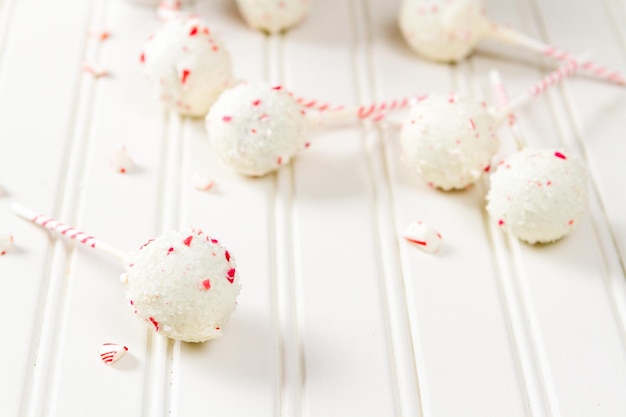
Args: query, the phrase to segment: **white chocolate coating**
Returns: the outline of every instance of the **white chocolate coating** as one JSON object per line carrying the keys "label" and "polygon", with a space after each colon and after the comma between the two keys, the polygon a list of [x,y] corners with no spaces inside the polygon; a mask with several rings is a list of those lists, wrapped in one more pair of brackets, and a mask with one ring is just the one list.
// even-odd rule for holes
{"label": "white chocolate coating", "polygon": [[250,176],[261,176],[273,171],[285,164],[307,145],[306,138],[308,127],[304,111],[292,97],[280,87],[274,87],[266,83],[255,82],[241,84],[224,92],[211,109],[206,119],[208,134],[213,150],[229,165],[239,173]]}
{"label": "white chocolate coating", "polygon": [[409,167],[422,176],[430,185],[445,190],[462,189],[473,183],[489,168],[491,160],[498,146],[498,140],[496,135],[497,123],[487,110],[485,103],[479,103],[471,99],[443,96],[429,96],[411,109],[402,126],[400,139],[405,161]]}
{"label": "white chocolate coating", "polygon": [[196,18],[179,18],[168,22],[147,42],[140,58],[143,64],[145,76],[152,86],[157,96],[169,106],[177,110],[180,114],[200,117],[204,116],[220,94],[233,83],[231,57],[219,40],[215,39],[207,26]]}
{"label": "white chocolate coating", "polygon": [[310,7],[312,0],[237,0],[237,5],[242,16],[248,25],[253,28],[271,33],[278,33],[294,26],[301,22],[306,16]]}
{"label": "white chocolate coating", "polygon": [[490,188],[487,198],[487,210],[491,218],[497,222],[501,228],[514,236],[531,244],[555,241],[569,233],[578,223],[581,216],[585,213],[588,197],[586,170],[577,158],[564,152],[549,149],[541,150],[526,149],[510,156],[504,160],[490,177]]}
{"label": "white chocolate coating", "polygon": [[240,283],[234,260],[226,249],[215,240],[198,231],[181,232],[175,231],[165,233],[143,245],[139,250],[128,258],[126,273],[122,274],[121,279],[126,291],[126,296],[136,315],[159,334],[189,342],[201,342],[219,337],[222,333],[222,328],[236,307],[236,300],[240,290]]}
{"label": "white chocolate coating", "polygon": [[457,62],[466,58],[473,50],[489,26],[480,0],[404,0],[401,6],[398,21],[403,36],[410,47],[423,57],[437,62]]}

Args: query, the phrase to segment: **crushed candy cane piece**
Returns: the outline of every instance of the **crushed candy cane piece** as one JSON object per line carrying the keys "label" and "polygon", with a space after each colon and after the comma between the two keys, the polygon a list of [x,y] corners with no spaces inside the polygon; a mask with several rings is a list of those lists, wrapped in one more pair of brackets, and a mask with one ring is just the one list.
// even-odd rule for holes
{"label": "crushed candy cane piece", "polygon": [[438,252],[440,247],[442,238],[441,235],[430,226],[420,221],[412,223],[404,230],[403,236],[406,240],[428,253],[434,254]]}
{"label": "crushed candy cane piece", "polygon": [[114,151],[113,157],[110,165],[112,170],[119,173],[124,174],[132,170],[135,166],[133,161],[129,155],[127,151],[126,146],[122,146]]}
{"label": "crushed candy cane piece", "polygon": [[128,350],[129,349],[125,346],[113,343],[104,343],[100,349],[100,355],[101,359],[105,364],[110,365],[118,360],[125,355]]}
{"label": "crushed candy cane piece", "polygon": [[178,18],[181,14],[181,0],[162,0],[157,7],[157,16],[160,20],[165,21],[169,21]]}
{"label": "crushed candy cane piece", "polygon": [[109,75],[109,72],[91,63],[85,62],[84,62],[82,66],[84,71],[89,74],[96,78],[104,77]]}
{"label": "crushed candy cane piece", "polygon": [[13,245],[14,239],[12,235],[10,234],[3,234],[1,235],[0,236],[0,256],[4,255],[10,250]]}
{"label": "crushed candy cane piece", "polygon": [[108,39],[111,35],[112,34],[108,31],[94,28],[90,29],[88,33],[90,37],[96,38],[96,39],[100,41],[104,41]]}
{"label": "crushed candy cane piece", "polygon": [[191,178],[193,186],[198,190],[203,191],[208,191],[215,186],[215,180],[207,174],[201,173],[194,173]]}

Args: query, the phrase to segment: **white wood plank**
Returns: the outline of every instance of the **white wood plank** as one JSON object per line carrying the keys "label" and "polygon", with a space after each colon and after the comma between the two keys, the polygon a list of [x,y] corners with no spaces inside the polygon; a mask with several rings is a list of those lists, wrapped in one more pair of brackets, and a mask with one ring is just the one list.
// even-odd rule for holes
{"label": "white wood plank", "polygon": [[[175,411],[179,416],[201,416],[209,406],[213,413],[227,416],[254,415],[265,416],[276,415],[278,404],[279,358],[277,354],[277,323],[273,284],[272,256],[273,212],[275,181],[274,175],[258,179],[248,179],[237,174],[212,154],[203,121],[189,121],[185,134],[187,166],[181,184],[183,205],[182,222],[202,229],[221,241],[236,258],[242,282],[242,292],[238,300],[238,307],[226,327],[222,338],[202,344],[182,344],[178,368],[179,375]],[[207,21],[224,42],[231,53],[235,67],[235,74],[243,79],[260,80],[266,78],[266,36],[246,28],[234,9],[234,3],[223,1],[196,3],[194,10]],[[191,175],[197,172],[208,173],[216,179],[215,188],[208,192],[201,192],[192,188]]]}
{"label": "white wood plank", "polygon": [[[12,359],[3,361],[1,372],[12,378],[3,378],[0,406],[9,415],[26,415],[34,390],[33,383],[36,370],[45,368],[46,362],[35,356],[41,340],[40,330],[44,312],[57,311],[57,306],[44,304],[53,286],[48,283],[53,277],[50,268],[53,258],[50,241],[47,235],[13,216],[8,209],[10,201],[19,201],[36,209],[51,212],[55,211],[55,196],[63,189],[57,182],[63,182],[67,149],[66,141],[72,125],[75,108],[77,81],[83,49],[84,32],[89,2],[67,2],[62,5],[54,5],[43,2],[30,1],[20,3],[2,2],[3,17],[0,74],[0,110],[4,116],[0,126],[0,179],[9,196],[2,200],[0,224],[5,232],[12,232],[16,240],[16,248],[0,264],[0,288],[3,294],[12,294],[1,303],[0,311],[4,317],[13,317],[18,310],[21,318],[6,322],[6,335],[10,335],[11,345],[5,343],[0,350],[2,357]],[[56,25],[71,10],[76,18],[60,28]],[[60,249],[55,259],[62,260],[64,254]],[[59,45],[65,45],[66,49],[59,51]],[[33,123],[33,114],[37,121]]]}
{"label": "white wood plank", "polygon": [[[400,251],[406,289],[424,415],[458,415],[467,411],[481,415],[526,415],[527,411],[518,369],[518,361],[513,348],[506,318],[506,307],[499,291],[498,272],[494,267],[482,209],[482,194],[476,187],[463,192],[445,193],[430,189],[402,164],[397,142],[397,132],[389,131],[385,136],[391,189],[395,210],[397,236],[410,222],[420,219],[434,226],[444,237],[444,246],[440,254],[433,256],[426,255],[400,241]],[[426,63],[408,50],[399,36],[390,37],[389,22],[396,20],[396,10],[370,1],[372,10],[375,68],[380,94],[387,97],[427,87],[430,92],[443,94],[456,90],[469,92],[458,77],[451,78],[451,67]]]}
{"label": "white wood plank", "polygon": [[[349,414],[368,415],[396,415],[396,383],[393,376],[393,361],[389,341],[385,291],[378,251],[374,198],[370,184],[371,176],[364,131],[356,127],[348,129],[311,131],[312,144],[295,162],[293,169],[295,191],[293,204],[295,272],[293,277],[297,294],[297,312],[303,344],[304,378],[302,382],[302,414],[336,416]],[[286,36],[285,57],[287,85],[299,95],[341,104],[355,104],[366,98],[358,96],[361,68],[356,68],[355,54],[361,54],[364,46],[357,27],[362,25],[360,11],[355,2],[319,2],[314,5],[307,22]]]}
{"label": "white wood plank", "polygon": [[[163,111],[143,85],[138,57],[147,36],[159,25],[152,10],[131,6],[124,2],[106,2],[99,11],[97,26],[111,31],[111,38],[99,46],[100,52],[91,58],[113,75],[97,81],[91,103],[82,103],[87,109],[89,123],[78,133],[88,144],[85,151],[85,168],[73,178],[73,187],[79,187],[74,204],[78,209],[76,219],[78,226],[126,250],[134,250],[149,238],[159,233],[163,226],[162,193],[164,185],[165,140],[168,133]],[[133,317],[118,279],[123,266],[76,248],[68,281],[59,352],[55,382],[56,390],[52,411],[58,415],[148,415],[154,396],[149,390],[153,381],[156,343],[148,329]],[[98,357],[99,346],[106,342],[117,342],[129,347],[128,355],[110,368],[102,364]],[[138,168],[125,175],[114,173],[109,167],[113,152],[119,145],[126,145]],[[80,393],[81,401],[76,401],[76,393]]]}
{"label": "white wood plank", "polygon": [[[512,256],[517,273],[517,293],[528,321],[529,333],[545,388],[548,409],[556,415],[585,415],[589,414],[620,415],[624,413],[624,403],[619,393],[624,389],[624,363],[620,353],[624,348],[622,309],[620,307],[624,300],[623,273],[619,269],[615,251],[603,236],[611,234],[602,224],[604,219],[593,191],[589,214],[573,234],[560,242],[543,247],[533,247],[511,240]],[[614,88],[578,79],[566,81],[565,92],[571,87],[586,86],[594,92],[571,100],[564,106],[558,95],[553,93],[534,101],[529,107],[519,112],[527,142],[534,147],[564,147],[575,153],[580,153],[575,138],[580,136],[567,118],[566,111],[573,105],[580,113],[579,126],[586,126],[587,116],[598,111],[588,106],[588,99],[597,103],[603,100],[593,94],[612,96]],[[559,5],[550,4],[556,7],[551,17],[552,21],[559,18]],[[478,72],[486,72],[486,62],[477,62]],[[564,44],[564,48],[581,50],[581,45]],[[543,24],[549,27],[568,27],[553,24],[546,18]],[[608,33],[603,43],[615,44]],[[590,246],[603,248],[604,252],[589,250]],[[529,29],[534,36],[541,37],[535,30]],[[604,340],[599,347],[593,340]],[[578,100],[585,102],[581,109]],[[513,74],[519,79],[519,71]],[[562,45],[558,39],[555,44]]]}

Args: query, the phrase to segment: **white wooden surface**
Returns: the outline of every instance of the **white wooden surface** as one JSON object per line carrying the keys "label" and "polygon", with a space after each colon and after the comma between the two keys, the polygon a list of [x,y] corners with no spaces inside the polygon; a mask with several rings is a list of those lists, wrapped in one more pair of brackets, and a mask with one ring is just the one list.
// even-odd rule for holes
{"label": "white wooden surface", "polygon": [[[153,9],[118,0],[0,0],[0,184],[9,194],[0,199],[0,231],[14,234],[17,246],[0,260],[0,316],[2,320],[0,407],[2,416],[422,416],[426,417],[489,416],[626,416],[626,200],[623,196],[626,100],[622,89],[576,77],[518,113],[522,131],[531,147],[565,147],[584,158],[592,175],[590,211],[574,233],[559,243],[535,248],[505,237],[483,212],[486,181],[464,192],[444,193],[430,189],[400,162],[396,132],[367,125],[315,132],[311,148],[277,174],[254,180],[234,175],[211,154],[202,121],[181,119],[163,110],[144,86],[137,57],[147,36],[159,26]],[[231,0],[197,0],[191,9],[205,18],[231,51],[238,77],[282,82],[301,95],[347,104],[413,93],[458,91],[493,101],[486,71],[498,67],[513,94],[522,90],[544,74],[542,59],[512,48],[490,45],[459,66],[443,66],[419,60],[404,44],[394,23],[399,0],[316,0],[306,22],[284,36],[268,37],[245,28]],[[18,202],[71,223],[121,247],[130,249],[164,230],[193,224],[220,238],[237,257],[244,287],[238,305],[222,339],[199,345],[169,341],[155,335],[132,317],[117,279],[122,267],[98,254],[53,238],[9,213],[10,202]],[[618,0],[588,1],[491,0],[486,3],[489,16],[543,40],[573,51],[593,50],[594,58],[626,72],[626,3]],[[405,244],[399,234],[410,221],[424,219],[445,235],[441,253],[432,257]],[[140,169],[123,177],[107,169],[114,148],[125,143]],[[129,346],[129,355],[109,368],[98,359],[99,345],[112,340]],[[218,191],[202,194],[191,187],[190,175],[204,169],[218,178]],[[79,69],[83,61],[98,63],[114,76],[96,80]],[[86,35],[91,27],[109,29],[113,37],[102,44]],[[502,156],[513,150],[511,133],[502,127]]]}

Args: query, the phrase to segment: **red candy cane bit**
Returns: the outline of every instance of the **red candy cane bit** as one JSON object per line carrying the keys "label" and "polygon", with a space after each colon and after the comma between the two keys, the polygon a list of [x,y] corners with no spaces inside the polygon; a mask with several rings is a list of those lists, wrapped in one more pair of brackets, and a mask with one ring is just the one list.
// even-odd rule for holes
{"label": "red candy cane bit", "polygon": [[168,255],[174,251],[174,249],[175,248],[171,247],[168,249],[167,255]]}
{"label": "red candy cane bit", "polygon": [[566,160],[568,158],[562,153],[557,151],[554,153],[554,157],[555,156],[562,159]]}
{"label": "red candy cane bit", "polygon": [[232,117],[230,116],[224,116],[223,115],[222,120],[227,123],[231,121],[232,119]]}
{"label": "red candy cane bit", "polygon": [[471,118],[469,118],[468,122],[471,129],[472,130],[476,130],[476,125],[475,121]]}
{"label": "red candy cane bit", "polygon": [[228,261],[226,262],[230,262],[231,257],[228,251],[226,249],[225,254],[225,259]]}
{"label": "red candy cane bit", "polygon": [[210,290],[211,286],[210,280],[208,279],[204,279],[200,284],[200,288],[207,291]]}
{"label": "red candy cane bit", "polygon": [[193,26],[190,31],[189,34],[189,36],[194,36],[198,34],[198,28],[197,26]]}
{"label": "red candy cane bit", "polygon": [[427,246],[427,242],[413,239],[407,238],[405,236],[405,238],[408,242],[423,246]]}
{"label": "red candy cane bit", "polygon": [[155,331],[158,332],[160,328],[159,325],[158,321],[152,317],[149,317],[148,319],[154,327]]}
{"label": "red candy cane bit", "polygon": [[234,281],[236,271],[235,268],[232,268],[227,271],[227,280],[232,284]]}
{"label": "red candy cane bit", "polygon": [[92,64],[85,62],[82,65],[83,70],[87,73],[91,75],[96,78],[104,77],[109,75],[108,71],[100,68],[98,68]]}
{"label": "red candy cane bit", "polygon": [[254,106],[259,106],[261,102],[261,100],[259,99],[257,99],[253,101],[252,104]]}
{"label": "red candy cane bit", "polygon": [[187,79],[191,73],[192,72],[188,69],[182,69],[181,74],[181,83],[184,84],[187,82]]}
{"label": "red candy cane bit", "polygon": [[155,240],[156,239],[149,239],[146,243],[142,244],[139,249],[140,249],[140,250],[149,245],[149,244]]}
{"label": "red candy cane bit", "polygon": [[504,225],[504,220],[500,219],[499,221],[498,219],[498,225],[500,226]]}
{"label": "red candy cane bit", "polygon": [[186,239],[185,238],[183,242],[186,246],[190,247],[193,237],[191,234],[190,237],[189,235]]}
{"label": "red candy cane bit", "polygon": [[104,41],[108,39],[111,35],[109,31],[104,30],[90,29],[88,33],[91,37],[95,38],[100,41]]}

